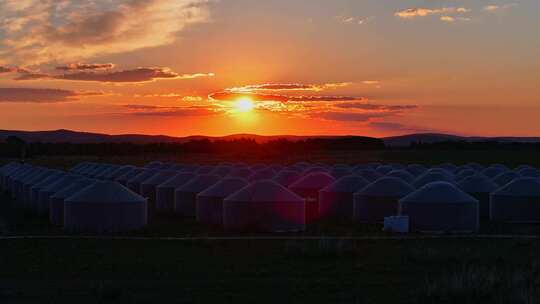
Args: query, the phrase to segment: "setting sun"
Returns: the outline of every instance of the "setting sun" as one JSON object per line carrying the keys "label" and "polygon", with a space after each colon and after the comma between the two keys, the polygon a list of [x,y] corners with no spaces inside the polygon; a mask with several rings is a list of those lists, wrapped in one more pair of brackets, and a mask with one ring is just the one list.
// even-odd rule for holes
{"label": "setting sun", "polygon": [[243,112],[243,113],[252,111],[254,107],[254,105],[253,101],[249,98],[245,97],[247,98],[243,98],[236,101],[234,105],[235,109],[239,112]]}

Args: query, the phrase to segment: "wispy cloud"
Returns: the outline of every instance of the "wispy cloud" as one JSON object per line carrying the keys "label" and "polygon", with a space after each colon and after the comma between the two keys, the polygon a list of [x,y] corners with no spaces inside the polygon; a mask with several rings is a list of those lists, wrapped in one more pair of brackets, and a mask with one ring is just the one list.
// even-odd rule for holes
{"label": "wispy cloud", "polygon": [[351,24],[364,25],[376,18],[372,16],[368,17],[360,17],[348,16],[340,15],[342,16],[337,16],[336,18],[339,22],[347,24]]}
{"label": "wispy cloud", "polygon": [[102,95],[100,92],[81,92],[68,90],[56,89],[30,88],[0,88],[0,102],[27,103],[46,103],[67,102],[79,100],[80,97]]}
{"label": "wispy cloud", "polygon": [[241,87],[235,87],[226,89],[226,91],[233,92],[245,92],[268,91],[272,91],[276,92],[283,91],[312,91],[317,92],[326,90],[333,89],[341,88],[349,86],[353,84],[352,82],[344,82],[342,83],[314,84],[301,84],[297,83],[287,84],[263,84],[249,85]]}
{"label": "wispy cloud", "polygon": [[104,63],[106,64],[98,63],[74,63],[70,64],[56,67],[57,70],[71,71],[74,70],[94,70],[111,69],[115,67],[115,65],[111,63]]}
{"label": "wispy cloud", "polygon": [[395,16],[405,19],[411,19],[419,17],[424,17],[432,15],[445,15],[449,17],[448,15],[455,14],[459,14],[468,13],[472,10],[464,7],[444,7],[442,8],[410,8],[396,12]]}
{"label": "wispy cloud", "polygon": [[49,79],[61,80],[78,81],[105,82],[106,83],[138,83],[155,81],[161,79],[191,79],[203,77],[214,77],[213,73],[180,74],[179,74],[167,68],[161,67],[153,67],[151,68],[139,68],[128,70],[97,72],[79,72],[59,74],[51,74],[31,72],[22,73],[16,80],[26,80]]}
{"label": "wispy cloud", "polygon": [[128,104],[123,106],[129,111],[125,114],[131,115],[144,116],[186,116],[205,116],[214,115],[218,112],[209,107],[201,106],[185,106],[179,107],[147,105]]}
{"label": "wispy cloud", "polygon": [[12,62],[22,65],[28,65],[59,61],[76,61],[97,55],[128,52],[144,48],[162,46],[174,42],[180,32],[190,25],[209,21],[208,0],[123,0],[89,1],[31,0],[9,0],[0,2],[0,33],[2,33],[2,48],[0,48],[0,62]]}
{"label": "wispy cloud", "polygon": [[249,93],[250,92],[243,93],[235,92],[223,91],[210,94],[209,97],[210,100],[221,101],[234,101],[243,98],[247,97],[255,101],[266,101],[289,102],[305,102],[328,101],[346,101],[361,100],[361,97],[345,96],[294,96],[275,94]]}
{"label": "wispy cloud", "polygon": [[518,3],[506,3],[508,4],[496,5],[494,4],[485,6],[483,9],[488,12],[495,12],[497,11],[509,9],[518,5]]}

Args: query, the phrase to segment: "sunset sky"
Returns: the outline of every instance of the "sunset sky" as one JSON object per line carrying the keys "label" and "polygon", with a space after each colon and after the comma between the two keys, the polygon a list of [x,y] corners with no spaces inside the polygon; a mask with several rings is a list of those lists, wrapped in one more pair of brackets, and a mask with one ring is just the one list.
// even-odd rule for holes
{"label": "sunset sky", "polygon": [[114,134],[134,133],[182,136],[199,134],[216,136],[240,133],[255,133],[265,135],[355,135],[382,136],[423,132],[494,136],[540,136],[540,1],[532,0],[221,0],[0,0],[0,129],[38,130],[67,129]]}

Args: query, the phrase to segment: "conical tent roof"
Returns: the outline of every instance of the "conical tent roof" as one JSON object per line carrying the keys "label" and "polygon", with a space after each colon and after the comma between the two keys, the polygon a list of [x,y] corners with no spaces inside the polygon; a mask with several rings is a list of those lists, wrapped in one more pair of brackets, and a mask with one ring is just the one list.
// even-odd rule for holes
{"label": "conical tent roof", "polygon": [[210,174],[218,175],[223,177],[228,175],[233,169],[231,166],[221,165],[220,166],[216,166],[211,172]]}
{"label": "conical tent roof", "polygon": [[268,168],[266,169],[260,170],[255,172],[247,178],[249,179],[247,180],[254,181],[266,179],[270,179],[274,178],[275,174],[274,170]]}
{"label": "conical tent roof", "polygon": [[370,181],[374,181],[382,177],[383,175],[379,173],[374,170],[370,169],[360,169],[354,171],[354,174],[361,176],[367,180]]}
{"label": "conical tent roof", "polygon": [[492,178],[502,173],[507,171],[508,170],[504,170],[498,167],[494,167],[492,166],[482,170],[482,172],[481,173],[486,176],[490,178]]}
{"label": "conical tent roof", "polygon": [[358,191],[362,189],[370,182],[360,176],[354,175],[349,175],[341,178],[321,190],[323,192],[328,192],[349,193],[353,193]]}
{"label": "conical tent roof", "polygon": [[361,189],[361,190],[356,193],[360,195],[371,196],[387,196],[402,197],[409,194],[415,190],[411,185],[399,178],[395,177],[383,177]]}
{"label": "conical tent roof", "polygon": [[470,176],[473,176],[478,174],[478,172],[476,170],[472,169],[465,169],[458,171],[458,172],[455,179],[458,181],[460,181]]}
{"label": "conical tent roof", "polygon": [[187,192],[200,192],[204,190],[218,182],[221,178],[220,176],[208,174],[202,174],[204,175],[199,175],[192,179],[190,181],[183,185],[177,188],[176,191]]}
{"label": "conical tent roof", "polygon": [[135,168],[135,166],[129,165],[124,165],[126,166],[121,166],[110,172],[105,178],[110,179],[115,179],[125,174]]}
{"label": "conical tent roof", "polygon": [[335,168],[331,169],[330,174],[332,176],[335,178],[339,178],[353,174],[352,173],[352,171],[347,167],[333,167]]}
{"label": "conical tent roof", "polygon": [[425,172],[427,169],[425,166],[417,164],[411,164],[407,166],[406,170],[410,173],[415,176],[417,176]]}
{"label": "conical tent roof", "polygon": [[224,198],[237,191],[241,189],[249,184],[246,180],[239,178],[225,178],[205,190],[199,194],[199,196],[212,197],[222,197]]}
{"label": "conical tent roof", "polygon": [[305,176],[290,186],[289,188],[294,189],[321,189],[336,181],[333,177],[328,174],[324,173],[312,173],[306,176]]}
{"label": "conical tent roof", "polygon": [[514,180],[491,194],[494,196],[525,196],[540,197],[540,183],[537,178],[523,177]]}
{"label": "conical tent roof", "polygon": [[65,199],[82,190],[96,182],[95,180],[89,179],[81,179],[74,182],[70,185],[63,189],[57,192],[51,196],[51,199]]}
{"label": "conical tent roof", "polygon": [[499,185],[502,186],[507,184],[515,179],[522,177],[521,175],[516,172],[512,171],[508,171],[500,174],[493,178],[492,180]]}
{"label": "conical tent roof", "polygon": [[143,171],[135,176],[131,179],[128,180],[128,183],[141,183],[147,180],[160,172],[160,170],[154,169],[144,169]]}
{"label": "conical tent roof", "polygon": [[435,168],[440,168],[444,170],[450,172],[448,173],[452,173],[456,171],[458,167],[456,165],[449,163],[445,163],[435,166]]}
{"label": "conical tent roof", "polygon": [[181,186],[185,184],[196,177],[198,175],[191,173],[181,173],[169,179],[158,186],[159,189],[159,187],[170,188],[176,188]]}
{"label": "conical tent roof", "polygon": [[108,204],[125,203],[143,203],[147,201],[144,198],[135,193],[118,183],[107,181],[100,181],[65,199],[65,203],[104,203]]}
{"label": "conical tent roof", "polygon": [[138,167],[128,170],[127,172],[120,176],[116,178],[116,181],[121,181],[126,182],[130,180],[139,174],[143,172],[148,169],[140,168],[136,168]]}
{"label": "conical tent roof", "polygon": [[394,170],[395,169],[391,166],[389,165],[380,165],[382,166],[378,166],[376,169],[377,172],[384,175]]}
{"label": "conical tent roof", "polygon": [[214,169],[214,167],[213,166],[205,165],[206,166],[202,166],[198,167],[196,171],[195,172],[200,175],[205,174],[210,174]]}
{"label": "conical tent roof", "polygon": [[302,176],[301,174],[295,171],[286,169],[288,170],[283,170],[278,173],[273,179],[275,182],[283,186],[287,187],[300,179]]}
{"label": "conical tent roof", "polygon": [[432,182],[413,192],[400,200],[400,203],[406,203],[410,202],[431,204],[436,203],[459,204],[478,203],[478,200],[477,200],[468,194],[462,191],[452,184],[447,182]]}
{"label": "conical tent roof", "polygon": [[533,169],[535,168],[529,165],[521,165],[515,168],[516,173],[517,172],[523,169]]}
{"label": "conical tent roof", "polygon": [[473,162],[470,162],[465,165],[477,171],[480,171],[484,169],[484,166],[481,165],[477,163]]}
{"label": "conical tent roof", "polygon": [[167,181],[175,176],[179,174],[179,172],[172,170],[164,170],[157,173],[146,180],[142,182],[142,184],[147,185],[159,185]]}
{"label": "conical tent roof", "polygon": [[416,177],[412,175],[412,174],[405,170],[394,170],[390,172],[385,176],[391,177],[395,177],[399,178],[408,183],[412,183]]}
{"label": "conical tent roof", "polygon": [[490,193],[498,189],[499,187],[497,184],[487,177],[481,174],[476,175],[467,177],[457,184],[457,187],[463,191],[469,193]]}
{"label": "conical tent roof", "polygon": [[304,199],[282,186],[270,180],[261,181],[255,182],[228,196],[225,200],[228,201],[240,201],[257,203],[258,202],[276,202],[299,203],[304,203]]}
{"label": "conical tent roof", "polygon": [[412,185],[417,188],[419,188],[425,185],[433,182],[442,181],[449,182],[453,182],[453,180],[447,175],[443,173],[435,172],[429,172],[429,171],[419,177],[414,181]]}
{"label": "conical tent roof", "polygon": [[518,171],[519,174],[524,177],[532,177],[536,178],[540,177],[540,170],[533,168],[526,168]]}
{"label": "conical tent roof", "polygon": [[253,174],[254,172],[250,169],[246,167],[238,167],[240,168],[235,168],[229,173],[228,177],[232,177],[247,178]]}
{"label": "conical tent roof", "polygon": [[161,167],[161,166],[163,163],[159,161],[155,161],[148,163],[145,167],[145,168],[150,169],[155,169]]}
{"label": "conical tent roof", "polygon": [[434,167],[436,168],[431,168],[427,170],[424,174],[429,174],[433,173],[445,175],[448,179],[452,179],[456,176],[453,173],[445,169],[441,168],[440,168]]}
{"label": "conical tent roof", "polygon": [[70,185],[76,181],[80,179],[80,176],[71,174],[64,176],[56,181],[56,182],[52,183],[46,187],[43,188],[42,191],[52,192],[54,193]]}

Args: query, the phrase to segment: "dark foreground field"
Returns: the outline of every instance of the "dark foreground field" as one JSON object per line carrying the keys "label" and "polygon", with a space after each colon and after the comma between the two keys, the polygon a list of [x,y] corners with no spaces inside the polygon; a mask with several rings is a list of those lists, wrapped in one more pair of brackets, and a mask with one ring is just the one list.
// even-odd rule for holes
{"label": "dark foreground field", "polygon": [[[254,303],[540,303],[540,242],[540,227],[535,225],[505,226],[483,223],[481,236],[429,236],[413,235],[406,239],[394,239],[383,233],[378,225],[360,225],[344,221],[311,225],[306,233],[291,235],[232,234],[198,225],[195,221],[168,216],[152,215],[150,224],[146,230],[112,239],[106,236],[87,236],[66,235],[61,229],[49,226],[48,219],[11,208],[8,196],[2,195],[0,203],[0,303],[204,303],[208,302],[231,303],[245,302]],[[370,154],[312,156],[311,162],[339,158],[346,162],[381,161],[440,163],[448,153],[420,161],[422,154],[392,154],[383,158]],[[448,161],[456,163],[474,161],[486,163],[533,164],[533,156],[507,153],[502,157],[488,154],[454,155]],[[154,158],[101,158],[91,157],[63,158],[37,158],[33,162],[51,167],[68,168],[81,160],[142,164]],[[227,160],[194,155],[176,157],[176,161],[217,162]],[[20,238],[27,235],[38,236],[30,239]],[[198,237],[185,241],[185,237]],[[222,239],[239,236],[243,238]]]}

